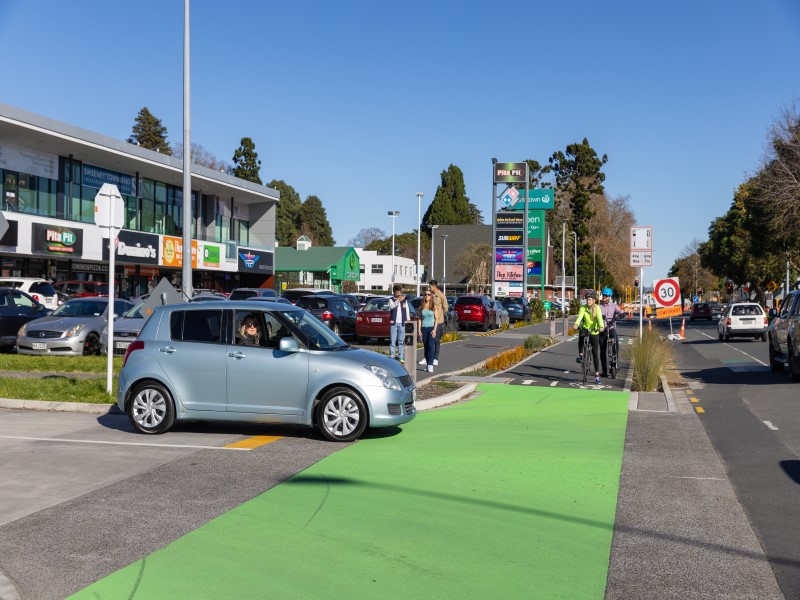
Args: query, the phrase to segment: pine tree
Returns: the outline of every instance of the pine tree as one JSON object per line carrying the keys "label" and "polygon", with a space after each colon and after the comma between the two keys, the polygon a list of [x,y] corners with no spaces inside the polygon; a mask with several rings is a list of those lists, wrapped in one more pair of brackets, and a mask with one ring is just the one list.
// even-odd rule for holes
{"label": "pine tree", "polygon": [[159,152],[163,154],[171,155],[172,151],[167,141],[167,130],[160,120],[151,113],[147,107],[143,107],[137,115],[132,131],[132,135],[128,138],[127,142],[141,147]]}
{"label": "pine tree", "polygon": [[245,137],[240,140],[240,146],[235,152],[233,156],[234,169],[233,176],[258,184],[263,184],[259,174],[261,163],[255,150],[255,145],[251,138]]}
{"label": "pine tree", "polygon": [[280,191],[280,199],[277,204],[276,211],[276,240],[280,246],[287,247],[293,247],[300,232],[299,225],[299,218],[300,210],[302,205],[300,197],[293,187],[282,180],[273,180],[267,184],[267,187]]}
{"label": "pine tree", "polygon": [[320,246],[334,246],[335,244],[332,234],[332,230],[327,218],[327,215],[321,201],[317,196],[311,195],[306,198],[301,207],[299,214],[301,231],[310,237],[315,245]]}
{"label": "pine tree", "polygon": [[478,219],[482,222],[481,212],[470,201],[466,194],[463,173],[457,166],[451,164],[446,171],[441,172],[441,183],[437,188],[435,195],[422,220],[422,229],[425,233],[430,234],[432,224],[441,225],[449,225],[472,224]]}

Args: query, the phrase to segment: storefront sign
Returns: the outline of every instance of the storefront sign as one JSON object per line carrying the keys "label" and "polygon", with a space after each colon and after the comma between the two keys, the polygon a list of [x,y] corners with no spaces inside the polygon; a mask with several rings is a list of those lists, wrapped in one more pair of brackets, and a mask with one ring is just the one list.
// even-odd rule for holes
{"label": "storefront sign", "polygon": [[521,230],[523,227],[523,215],[520,213],[500,211],[496,213],[496,227],[499,229],[514,229]]}
{"label": "storefront sign", "polygon": [[19,146],[0,140],[0,169],[4,169],[55,180],[58,180],[58,156],[53,154],[30,149]]}
{"label": "storefront sign", "polygon": [[499,163],[499,162],[494,165],[494,183],[525,183],[526,179],[526,163]]}
{"label": "storefront sign", "polygon": [[270,275],[273,273],[273,252],[242,247],[238,247],[238,271],[243,272]]}
{"label": "storefront sign", "polygon": [[521,281],[523,276],[523,265],[514,265],[506,264],[504,265],[496,265],[495,270],[495,280],[498,281],[508,282],[513,281]]}
{"label": "storefront sign", "polygon": [[82,254],[82,235],[83,233],[81,229],[33,223],[32,226],[32,250],[50,255],[71,256],[80,257]]}
{"label": "storefront sign", "polygon": [[71,270],[77,272],[103,273],[108,274],[109,265],[106,263],[88,263],[76,261],[71,262]]}
{"label": "storefront sign", "polygon": [[[162,236],[160,264],[167,267],[181,268],[183,261],[183,242],[182,238],[167,236]],[[197,251],[198,249],[196,240],[192,240],[191,255],[192,268],[197,268]]]}
{"label": "storefront sign", "polygon": [[495,246],[521,246],[523,238],[522,231],[518,230],[498,230],[496,233],[496,240]]}
{"label": "storefront sign", "polygon": [[135,179],[133,176],[104,169],[99,167],[84,163],[82,166],[82,184],[89,187],[101,189],[104,183],[108,183],[116,185],[120,193],[124,195],[136,195],[136,190]]}
{"label": "storefront sign", "polygon": [[[131,231],[129,230],[119,230],[118,239],[116,250],[115,260],[124,263],[128,263],[158,265],[158,260],[157,251],[159,243],[159,239],[157,235]],[[102,251],[103,260],[109,260],[109,253],[107,244],[104,241]]]}
{"label": "storefront sign", "polygon": [[528,231],[529,245],[532,238],[542,238],[543,234],[543,228],[545,220],[545,212],[542,210],[537,210],[533,211],[529,211],[528,218]]}
{"label": "storefront sign", "polygon": [[496,248],[496,257],[495,262],[499,264],[517,264],[521,265],[523,262],[523,252],[521,247],[516,247],[512,248]]}
{"label": "storefront sign", "polygon": [[219,269],[220,267],[221,253],[221,246],[205,243],[202,246],[199,264],[199,268],[206,268]]}

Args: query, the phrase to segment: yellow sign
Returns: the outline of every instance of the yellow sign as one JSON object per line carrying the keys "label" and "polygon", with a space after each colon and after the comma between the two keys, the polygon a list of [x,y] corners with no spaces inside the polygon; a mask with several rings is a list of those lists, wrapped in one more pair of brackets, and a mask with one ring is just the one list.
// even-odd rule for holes
{"label": "yellow sign", "polygon": [[671,306],[673,307],[659,308],[656,310],[656,314],[657,318],[663,318],[675,316],[681,316],[683,312],[681,306]]}
{"label": "yellow sign", "polygon": [[770,292],[774,292],[777,289],[778,285],[772,280],[767,284],[767,288]]}

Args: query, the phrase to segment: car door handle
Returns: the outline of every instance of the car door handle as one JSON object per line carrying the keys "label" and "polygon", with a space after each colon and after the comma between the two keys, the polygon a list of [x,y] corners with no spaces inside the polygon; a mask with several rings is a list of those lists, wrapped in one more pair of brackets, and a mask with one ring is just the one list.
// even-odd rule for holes
{"label": "car door handle", "polygon": [[163,347],[159,349],[160,351],[161,352],[169,354],[176,352],[176,348],[169,346],[167,347]]}
{"label": "car door handle", "polygon": [[238,358],[245,358],[246,354],[240,351],[235,351],[237,352],[230,352],[228,353],[228,357],[240,359]]}

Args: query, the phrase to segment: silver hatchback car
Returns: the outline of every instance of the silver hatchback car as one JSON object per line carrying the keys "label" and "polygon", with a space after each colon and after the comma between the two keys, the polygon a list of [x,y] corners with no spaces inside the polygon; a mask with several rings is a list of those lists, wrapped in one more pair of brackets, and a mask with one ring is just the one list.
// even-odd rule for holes
{"label": "silver hatchback car", "polygon": [[118,381],[117,403],[140,433],[154,434],[168,431],[176,420],[235,421],[300,424],[317,427],[327,440],[347,442],[357,438],[369,427],[386,427],[407,423],[416,416],[416,389],[403,365],[380,354],[351,347],[311,314],[289,304],[246,301],[168,305],[157,307],[127,351]]}

